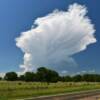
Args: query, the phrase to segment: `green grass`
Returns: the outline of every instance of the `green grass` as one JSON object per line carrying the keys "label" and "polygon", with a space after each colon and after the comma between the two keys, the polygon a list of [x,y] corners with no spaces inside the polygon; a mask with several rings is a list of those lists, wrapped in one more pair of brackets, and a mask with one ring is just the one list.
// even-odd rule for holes
{"label": "green grass", "polygon": [[100,89],[100,84],[98,83],[88,83],[84,82],[78,83],[69,83],[65,82],[51,83],[48,85],[47,83],[31,82],[11,82],[1,81],[0,84],[0,100],[13,100],[22,98],[37,97],[35,96],[49,95],[63,93],[67,93],[86,90]]}

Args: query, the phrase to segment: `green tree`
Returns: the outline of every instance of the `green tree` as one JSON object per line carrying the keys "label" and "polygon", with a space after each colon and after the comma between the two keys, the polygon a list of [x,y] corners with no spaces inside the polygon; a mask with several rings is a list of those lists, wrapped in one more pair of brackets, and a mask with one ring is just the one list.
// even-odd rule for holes
{"label": "green tree", "polygon": [[66,82],[71,82],[72,80],[73,79],[69,76],[62,76],[61,79],[61,81]]}
{"label": "green tree", "polygon": [[83,81],[90,82],[100,82],[100,75],[94,74],[84,74],[83,77]]}
{"label": "green tree", "polygon": [[78,82],[82,81],[82,76],[80,75],[76,75],[72,77],[72,79],[74,82]]}
{"label": "green tree", "polygon": [[44,67],[41,67],[37,69],[37,77],[38,81],[45,82],[49,82],[47,83],[52,82],[57,82],[59,77],[59,74],[55,71],[48,69]]}
{"label": "green tree", "polygon": [[26,72],[24,75],[24,80],[28,82],[31,81],[36,81],[36,77],[35,73],[31,72]]}
{"label": "green tree", "polygon": [[23,81],[25,81],[25,79],[24,75],[20,75],[18,78],[18,80]]}
{"label": "green tree", "polygon": [[48,70],[46,74],[46,81],[49,82],[57,82],[59,79],[59,75],[56,71],[50,70]]}
{"label": "green tree", "polygon": [[37,76],[37,80],[43,82],[47,81],[46,80],[45,76],[46,78],[47,69],[43,67],[41,67],[37,69],[37,74],[36,72]]}
{"label": "green tree", "polygon": [[5,74],[4,79],[8,81],[16,81],[17,79],[18,78],[16,73],[14,72],[9,72]]}

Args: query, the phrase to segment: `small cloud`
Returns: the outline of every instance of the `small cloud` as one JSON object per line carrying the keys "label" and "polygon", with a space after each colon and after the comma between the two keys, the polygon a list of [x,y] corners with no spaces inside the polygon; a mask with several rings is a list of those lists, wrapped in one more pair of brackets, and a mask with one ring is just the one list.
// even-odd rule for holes
{"label": "small cloud", "polygon": [[97,73],[96,72],[94,69],[93,70],[89,70],[88,73],[93,74]]}
{"label": "small cloud", "polygon": [[67,70],[64,70],[60,73],[65,74],[69,73],[68,72]]}
{"label": "small cloud", "polygon": [[2,79],[5,75],[5,73],[1,73],[0,71],[0,77],[2,77]]}
{"label": "small cloud", "polygon": [[76,72],[76,75],[80,75],[82,73],[80,72]]}
{"label": "small cloud", "polygon": [[80,72],[83,74],[86,74],[88,72],[84,70]]}
{"label": "small cloud", "polygon": [[64,70],[62,71],[63,75],[64,73],[68,73],[68,71]]}

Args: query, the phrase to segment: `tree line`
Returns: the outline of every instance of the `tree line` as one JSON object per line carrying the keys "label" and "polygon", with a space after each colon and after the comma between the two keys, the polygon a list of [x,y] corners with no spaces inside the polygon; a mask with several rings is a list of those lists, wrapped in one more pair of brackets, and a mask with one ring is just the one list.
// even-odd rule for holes
{"label": "tree line", "polygon": [[81,81],[90,82],[100,82],[100,75],[98,74],[89,74],[79,75],[69,76],[71,75],[64,76],[60,76],[56,71],[49,69],[48,69],[44,67],[39,67],[41,68],[38,68],[36,73],[32,72],[27,72],[22,75],[19,75],[15,72],[9,72],[5,74],[4,78],[0,78],[0,80],[15,81],[19,81],[34,82],[48,82],[48,83],[52,82],[56,82],[60,81],[65,82],[83,82]]}

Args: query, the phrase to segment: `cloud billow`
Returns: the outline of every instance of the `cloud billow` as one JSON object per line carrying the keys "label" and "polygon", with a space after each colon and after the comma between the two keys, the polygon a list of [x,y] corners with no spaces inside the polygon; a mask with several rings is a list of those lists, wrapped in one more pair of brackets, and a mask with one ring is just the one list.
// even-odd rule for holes
{"label": "cloud billow", "polygon": [[20,34],[22,35],[17,38],[16,39],[16,45],[21,49],[24,54],[23,60],[24,60],[22,65],[19,66],[22,68],[24,68],[24,71],[37,70],[35,69],[41,66],[46,66],[50,68],[51,68],[52,65],[52,68],[60,69],[56,66],[59,65],[64,65],[65,67],[64,63],[65,63],[67,67],[67,64],[71,64],[75,63],[75,62],[72,56],[75,54],[80,52],[86,49],[88,45],[96,42],[96,38],[94,36],[95,31],[94,26],[91,22],[91,20],[86,16],[87,12],[87,11],[86,7],[75,3],[75,4],[69,6],[68,11],[63,11],[55,10],[50,14],[47,15],[43,17],[37,18],[34,23],[31,29],[25,32],[23,32]]}

